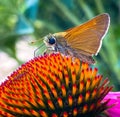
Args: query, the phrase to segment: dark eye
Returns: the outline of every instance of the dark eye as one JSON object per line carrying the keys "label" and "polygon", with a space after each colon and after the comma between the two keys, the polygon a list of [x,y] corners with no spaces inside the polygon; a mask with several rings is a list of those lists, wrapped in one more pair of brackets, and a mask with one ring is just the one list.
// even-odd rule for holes
{"label": "dark eye", "polygon": [[49,44],[55,44],[55,38],[51,37],[50,39],[49,37]]}

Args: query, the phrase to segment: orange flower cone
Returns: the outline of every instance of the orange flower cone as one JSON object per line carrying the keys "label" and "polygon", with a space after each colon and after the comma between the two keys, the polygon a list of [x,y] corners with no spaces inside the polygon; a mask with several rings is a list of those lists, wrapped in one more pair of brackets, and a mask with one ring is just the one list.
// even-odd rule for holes
{"label": "orange flower cone", "polygon": [[80,60],[76,59],[73,60],[71,57],[63,56],[58,53],[57,54],[53,54],[41,56],[42,57],[37,57],[24,64],[19,68],[11,74],[5,82],[1,84],[0,89],[0,113],[1,117],[38,117],[97,117],[104,116],[104,111],[109,107],[107,106],[109,99],[102,101],[104,98],[112,88],[112,86],[108,86],[109,80],[107,79],[103,80],[103,76],[98,74],[98,68],[92,68],[86,63],[80,62]]}

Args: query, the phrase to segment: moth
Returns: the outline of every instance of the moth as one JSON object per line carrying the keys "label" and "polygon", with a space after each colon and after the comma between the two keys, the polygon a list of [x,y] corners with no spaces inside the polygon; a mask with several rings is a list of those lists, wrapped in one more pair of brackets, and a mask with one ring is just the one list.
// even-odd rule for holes
{"label": "moth", "polygon": [[69,55],[73,57],[75,57],[79,59],[84,62],[86,62],[89,64],[94,64],[95,62],[94,58],[93,60],[93,55],[97,55],[100,50],[102,44],[102,40],[107,32],[109,27],[110,22],[110,18],[108,14],[106,13],[99,15],[90,20],[86,22],[81,25],[71,28],[62,32],[55,33],[53,34],[49,34],[46,36],[45,36],[43,41],[46,47],[47,47],[47,51],[54,52],[59,52],[63,54],[64,55]]}

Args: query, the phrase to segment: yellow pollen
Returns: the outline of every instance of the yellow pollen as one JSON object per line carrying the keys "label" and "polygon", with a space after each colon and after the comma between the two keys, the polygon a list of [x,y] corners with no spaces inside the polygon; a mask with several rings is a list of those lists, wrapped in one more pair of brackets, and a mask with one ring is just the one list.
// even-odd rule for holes
{"label": "yellow pollen", "polygon": [[77,116],[78,112],[77,108],[76,107],[73,111],[73,116]]}
{"label": "yellow pollen", "polygon": [[83,81],[84,77],[84,70],[82,70],[80,76],[79,80],[81,81],[79,82]]}
{"label": "yellow pollen", "polygon": [[61,83],[59,78],[56,78],[55,82],[56,82],[58,88],[62,87],[61,86]]}
{"label": "yellow pollen", "polygon": [[87,79],[86,86],[86,92],[89,88],[90,90],[90,82],[91,84],[90,79]]}
{"label": "yellow pollen", "polygon": [[66,95],[66,90],[64,85],[62,85],[61,88],[63,97],[67,96]]}
{"label": "yellow pollen", "polygon": [[65,75],[65,79],[66,87],[68,87],[69,83],[69,79],[68,75]]}
{"label": "yellow pollen", "polygon": [[79,92],[81,93],[83,91],[84,87],[84,82],[82,80],[79,85]]}
{"label": "yellow pollen", "polygon": [[92,75],[93,79],[97,74],[98,70],[97,68],[94,68]]}
{"label": "yellow pollen", "polygon": [[37,99],[38,104],[44,108],[45,108],[45,105],[41,99]]}
{"label": "yellow pollen", "polygon": [[92,90],[96,85],[98,81],[98,79],[99,78],[95,77],[92,82],[91,86]]}
{"label": "yellow pollen", "polygon": [[50,100],[50,97],[49,92],[45,91],[44,90],[44,94],[48,100],[49,98]]}
{"label": "yellow pollen", "polygon": [[79,59],[76,58],[75,61],[75,65],[74,63],[75,67],[76,74],[79,73],[80,69],[80,63]]}
{"label": "yellow pollen", "polygon": [[71,73],[75,72],[75,68],[73,62],[72,61],[71,65],[70,69],[71,67]]}
{"label": "yellow pollen", "polygon": [[47,91],[48,89],[44,83],[41,83],[41,85],[43,89],[43,90]]}
{"label": "yellow pollen", "polygon": [[75,95],[77,90],[77,87],[75,83],[72,88],[72,94]]}
{"label": "yellow pollen", "polygon": [[66,112],[64,112],[63,115],[63,117],[68,117],[68,113]]}
{"label": "yellow pollen", "polygon": [[64,75],[68,75],[68,72],[66,68],[64,68]]}
{"label": "yellow pollen", "polygon": [[54,88],[51,90],[55,98],[59,97],[57,96],[57,92],[55,88]]}
{"label": "yellow pollen", "polygon": [[34,98],[30,98],[29,101],[36,107],[38,107],[38,105],[35,100]]}
{"label": "yellow pollen", "polygon": [[58,117],[57,114],[53,113],[52,116],[53,117]]}
{"label": "yellow pollen", "polygon": [[26,107],[31,108],[31,106],[27,101],[23,101],[23,105]]}
{"label": "yellow pollen", "polygon": [[91,74],[89,69],[87,68],[88,69],[84,70],[85,77],[85,81],[92,76],[91,75]]}
{"label": "yellow pollen", "polygon": [[49,80],[48,81],[48,85],[50,88],[51,89],[55,88],[54,87],[53,82]]}
{"label": "yellow pollen", "polygon": [[87,67],[89,67],[87,63],[82,63],[82,69],[84,69],[85,70],[89,68]]}
{"label": "yellow pollen", "polygon": [[72,83],[75,84],[76,80],[76,76],[75,72],[72,72]]}
{"label": "yellow pollen", "polygon": [[87,90],[85,97],[85,101],[88,101],[90,96],[90,92],[88,91]]}
{"label": "yellow pollen", "polygon": [[71,68],[71,64],[72,60],[71,62],[71,57],[66,57],[65,59],[65,63],[67,63],[68,68]]}
{"label": "yellow pollen", "polygon": [[89,110],[90,111],[92,111],[95,107],[95,105],[93,104],[91,104]]}
{"label": "yellow pollen", "polygon": [[63,80],[62,71],[60,70],[58,70],[58,74],[61,81]]}
{"label": "yellow pollen", "polygon": [[32,115],[37,117],[41,115],[40,114],[34,110],[29,111],[33,114]]}
{"label": "yellow pollen", "polygon": [[81,95],[79,95],[78,100],[78,104],[81,104],[83,100],[83,96]]}
{"label": "yellow pollen", "polygon": [[48,117],[47,113],[46,112],[41,110],[40,113],[41,116],[44,117]]}
{"label": "yellow pollen", "polygon": [[48,100],[48,104],[50,107],[50,108],[54,110],[55,108],[51,100]]}
{"label": "yellow pollen", "polygon": [[82,112],[85,113],[87,112],[88,108],[88,106],[86,105],[84,105]]}
{"label": "yellow pollen", "polygon": [[30,111],[26,110],[28,109],[23,109],[23,113],[29,115],[31,115]]}
{"label": "yellow pollen", "polygon": [[69,95],[68,98],[68,102],[71,107],[73,103],[73,101],[72,96]]}
{"label": "yellow pollen", "polygon": [[63,107],[63,103],[61,98],[58,98],[58,103],[61,108]]}
{"label": "yellow pollen", "polygon": [[97,96],[97,90],[95,88],[92,93],[92,97],[91,95],[92,99],[95,98],[96,94]]}
{"label": "yellow pollen", "polygon": [[[41,99],[43,100],[43,97],[41,91],[36,90],[38,91],[36,91],[36,96]],[[39,87],[39,89],[40,89],[40,88]]]}

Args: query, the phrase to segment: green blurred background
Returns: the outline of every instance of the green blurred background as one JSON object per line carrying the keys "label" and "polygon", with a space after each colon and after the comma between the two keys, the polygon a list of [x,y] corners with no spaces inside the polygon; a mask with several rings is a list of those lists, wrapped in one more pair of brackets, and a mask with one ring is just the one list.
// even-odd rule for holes
{"label": "green blurred background", "polygon": [[[120,0],[65,0],[0,0],[0,59],[1,63],[0,71],[5,71],[4,68],[5,69],[9,69],[10,72],[15,69],[20,65],[30,59],[34,57],[34,50],[41,44],[39,43],[35,44],[31,44],[29,43],[35,40],[40,39],[40,37],[47,35],[49,33],[53,33],[66,30],[66,29],[79,25],[84,22],[90,19],[99,14],[104,13],[109,13],[109,14],[111,18],[111,22],[109,31],[105,37],[103,41],[103,44],[99,54],[95,58],[97,62],[95,66],[99,68],[99,73],[103,74],[104,76],[109,78],[111,82],[111,84],[114,84],[114,90],[120,90],[120,58],[119,60],[120,54]],[[14,61],[13,62],[9,64],[4,64],[4,62],[6,63],[10,60]],[[4,58],[3,55],[7,56],[7,59]],[[5,72],[0,72],[1,74],[4,73],[7,75]],[[4,61],[3,63],[1,59],[1,57]],[[12,64],[14,67],[11,67]],[[16,62],[15,67],[14,65]],[[4,66],[7,65],[7,67]]]}

